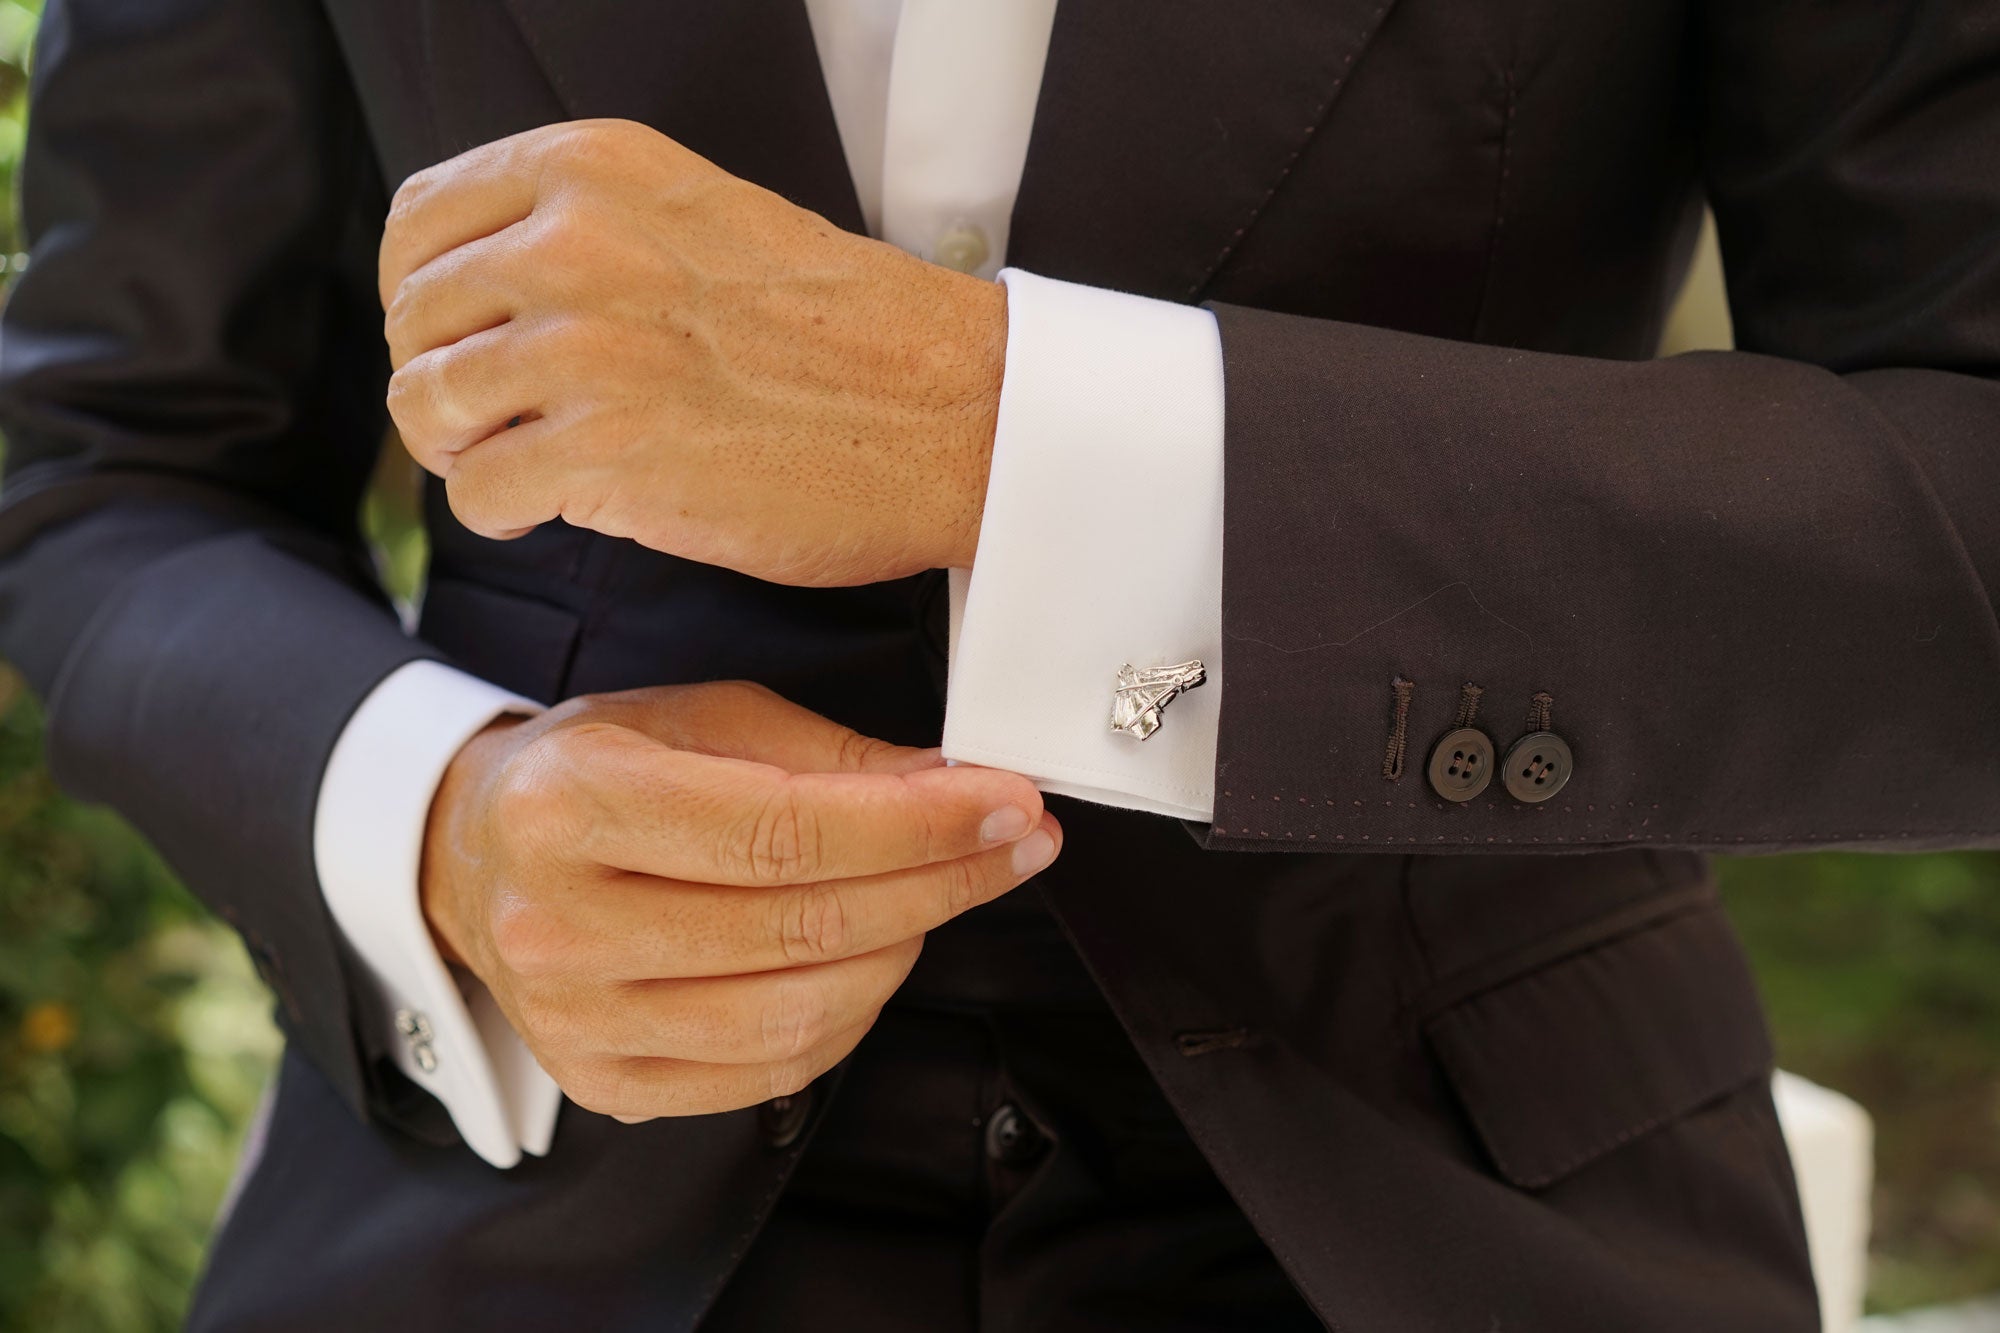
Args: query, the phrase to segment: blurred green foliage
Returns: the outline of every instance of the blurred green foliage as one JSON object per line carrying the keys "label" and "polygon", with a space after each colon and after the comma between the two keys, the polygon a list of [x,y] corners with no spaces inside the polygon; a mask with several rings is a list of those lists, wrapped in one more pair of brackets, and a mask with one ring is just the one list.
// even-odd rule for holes
{"label": "blurred green foliage", "polygon": [[248,1118],[278,1047],[266,1000],[233,936],[210,921],[150,852],[107,814],[58,797],[39,763],[40,713],[13,675],[0,677],[0,1328],[41,1333],[123,1333],[172,1327],[193,1276]]}
{"label": "blurred green foliage", "polygon": [[[154,857],[108,813],[81,808],[57,795],[40,764],[40,712],[13,676],[0,671],[0,1333],[144,1333],[176,1327],[247,1122],[278,1047],[267,1000],[233,936],[209,919]],[[1988,856],[1880,857],[1821,855],[1723,863],[1724,892],[1758,962],[1785,1066],[1857,1097],[1877,1116],[1879,1175],[1873,1305],[1886,1310],[2000,1290],[2000,859]],[[407,460],[389,451],[365,515],[390,586],[406,593],[416,584],[425,556]],[[20,146],[26,55],[40,0],[0,0],[0,186],[10,198]],[[20,250],[11,215],[0,219],[0,257]]]}
{"label": "blurred green foliage", "polygon": [[[279,1046],[268,1002],[234,936],[211,920],[153,855],[112,816],[61,799],[42,767],[40,710],[13,674],[0,669],[0,1329],[10,1333],[144,1333],[176,1327],[248,1121]],[[0,187],[11,200],[21,144],[28,50],[40,1],[0,0]],[[0,219],[0,260],[21,249],[11,208]]]}
{"label": "blurred green foliage", "polygon": [[1884,1311],[2000,1293],[2000,856],[1968,854],[1920,856],[1818,855],[1722,861],[1724,894],[1755,961],[1784,1066],[1856,1098],[1875,1116],[1877,1172],[1870,1306]]}

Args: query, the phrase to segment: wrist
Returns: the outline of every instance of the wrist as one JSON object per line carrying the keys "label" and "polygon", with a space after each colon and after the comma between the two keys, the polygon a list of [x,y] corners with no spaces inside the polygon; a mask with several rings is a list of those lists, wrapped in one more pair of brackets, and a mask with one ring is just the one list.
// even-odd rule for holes
{"label": "wrist", "polygon": [[937,533],[938,549],[932,563],[935,567],[970,568],[974,561],[984,510],[1006,360],[1007,304],[1005,288],[998,283],[952,273],[953,327],[946,333],[954,348],[952,386],[947,395],[948,433],[955,462],[949,473],[950,508]]}
{"label": "wrist", "polygon": [[467,813],[479,804],[481,794],[513,745],[509,733],[528,719],[509,714],[495,719],[465,743],[451,760],[439,784],[427,816],[419,872],[419,900],[425,921],[440,956],[449,964],[470,967],[476,952],[463,905],[467,869],[478,861]]}

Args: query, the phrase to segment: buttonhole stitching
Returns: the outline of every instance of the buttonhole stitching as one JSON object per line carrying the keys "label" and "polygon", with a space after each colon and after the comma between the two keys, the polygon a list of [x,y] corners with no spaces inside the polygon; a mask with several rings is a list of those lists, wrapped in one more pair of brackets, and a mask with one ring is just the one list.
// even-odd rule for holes
{"label": "buttonhole stitching", "polygon": [[1220,1030],[1183,1032],[1176,1036],[1177,1049],[1184,1057],[1195,1058],[1220,1051],[1245,1047],[1251,1043],[1254,1034],[1247,1028],[1233,1028]]}
{"label": "buttonhole stitching", "polygon": [[1462,687],[1455,726],[1461,728],[1472,726],[1484,688],[1468,680]]}
{"label": "buttonhole stitching", "polygon": [[1392,722],[1382,769],[1383,777],[1392,782],[1400,779],[1403,771],[1407,738],[1407,722],[1414,682],[1398,675],[1392,681]]}
{"label": "buttonhole stitching", "polygon": [[1528,719],[1528,724],[1533,731],[1553,731],[1552,716],[1553,696],[1544,691],[1532,696]]}

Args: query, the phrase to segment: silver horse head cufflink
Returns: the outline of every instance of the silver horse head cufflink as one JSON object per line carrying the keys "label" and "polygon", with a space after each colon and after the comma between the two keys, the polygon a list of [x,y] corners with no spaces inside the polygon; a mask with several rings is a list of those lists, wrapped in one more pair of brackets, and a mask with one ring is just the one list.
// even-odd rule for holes
{"label": "silver horse head cufflink", "polygon": [[1168,666],[1138,668],[1126,663],[1118,670],[1111,719],[1112,729],[1144,741],[1160,728],[1162,712],[1170,702],[1184,692],[1202,685],[1206,679],[1204,664],[1198,659]]}

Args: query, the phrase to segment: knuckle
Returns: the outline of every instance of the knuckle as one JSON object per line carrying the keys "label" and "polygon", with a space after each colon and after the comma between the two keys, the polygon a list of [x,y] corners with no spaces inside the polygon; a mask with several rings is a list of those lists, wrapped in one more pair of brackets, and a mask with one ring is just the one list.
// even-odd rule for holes
{"label": "knuckle", "polygon": [[812,1061],[803,1056],[775,1062],[767,1066],[768,1076],[768,1098],[795,1096],[802,1092],[814,1081],[819,1071]]}
{"label": "knuckle", "polygon": [[408,332],[413,320],[413,308],[417,299],[412,292],[410,279],[405,279],[397,288],[384,313],[384,336],[393,360],[399,365],[407,363],[412,354]]}
{"label": "knuckle", "polygon": [[570,122],[554,133],[550,151],[575,165],[586,166],[620,160],[621,156],[633,150],[641,138],[640,127],[630,121],[607,118]]}
{"label": "knuckle", "polygon": [[658,137],[657,133],[638,122],[626,119],[608,118],[590,122],[592,128],[599,137],[599,142],[609,145],[634,147],[651,142]]}
{"label": "knuckle", "polygon": [[789,964],[796,966],[826,961],[843,956],[850,934],[850,923],[844,896],[836,886],[828,883],[815,883],[804,886],[784,899],[778,934],[783,955]]}
{"label": "knuckle", "polygon": [[530,246],[546,262],[561,263],[592,246],[597,236],[597,230],[588,211],[573,201],[538,211]]}
{"label": "knuckle", "polygon": [[440,256],[403,275],[390,295],[390,299],[384,308],[386,321],[393,325],[406,325],[413,315],[421,312],[434,297],[435,289],[430,276],[449,256]]}
{"label": "knuckle", "polygon": [[557,793],[540,823],[530,832],[562,863],[587,866],[609,864],[630,814],[631,798],[640,793],[662,805],[674,794],[633,759],[646,748],[642,738],[630,728],[610,720],[585,720],[557,728],[542,737],[543,750],[532,757],[542,782]]}
{"label": "knuckle", "polygon": [[[538,743],[543,749],[542,761],[546,766],[568,772],[585,768],[598,758],[611,733],[624,731],[619,725],[601,719],[580,721],[551,730]],[[607,695],[582,695],[566,701],[551,710],[550,717],[574,717],[588,719],[615,707]]]}
{"label": "knuckle", "polygon": [[399,427],[442,432],[457,426],[453,407],[466,374],[466,357],[457,346],[427,349],[415,356],[392,374],[388,388],[387,404]]}
{"label": "knuckle", "polygon": [[757,681],[738,679],[712,682],[699,687],[720,696],[732,696],[748,702],[762,702],[778,699],[777,694],[767,686]]}
{"label": "knuckle", "polygon": [[386,392],[386,407],[404,437],[406,445],[415,451],[424,440],[423,419],[418,408],[427,400],[427,391],[422,381],[428,368],[415,359],[393,372],[389,380]]}
{"label": "knuckle", "polygon": [[581,1105],[578,1094],[587,1079],[588,1060],[582,1059],[575,1053],[544,1044],[530,1031],[523,1031],[522,1036],[540,1066],[569,1098]]}
{"label": "knuckle", "polygon": [[603,1115],[639,1119],[695,1114],[712,1108],[702,1104],[712,1097],[683,1070],[673,1067],[673,1062],[651,1058],[614,1056],[574,1062],[567,1082],[556,1078],[566,1095],[584,1109]]}
{"label": "knuckle", "polygon": [[532,986],[515,990],[513,998],[514,1012],[511,1016],[522,1036],[543,1060],[569,1061],[589,1051],[574,1013],[565,1005],[550,997],[543,988]]}
{"label": "knuckle", "polygon": [[761,1050],[767,1059],[783,1061],[797,1058],[820,1044],[828,1034],[829,1010],[824,991],[818,984],[793,980],[782,983],[762,1010],[759,1035]]}
{"label": "knuckle", "polygon": [[611,506],[612,497],[603,490],[596,487],[568,492],[557,508],[559,517],[572,527],[594,531],[609,536],[620,537],[628,535],[625,525]]}
{"label": "knuckle", "polygon": [[789,784],[783,785],[760,804],[741,850],[749,876],[757,882],[782,883],[818,878],[823,861],[819,830],[812,813]]}
{"label": "knuckle", "polygon": [[[524,271],[522,308],[535,314],[545,328],[552,353],[566,357],[565,365],[574,373],[605,372],[630,362],[633,351],[628,332],[617,324],[617,301],[631,290],[631,265],[644,261],[623,246],[619,224],[606,220],[594,201],[568,196],[540,207],[515,244]],[[650,273],[647,282],[649,292],[658,285]]]}
{"label": "knuckle", "polygon": [[848,729],[841,737],[837,745],[837,760],[844,771],[857,771],[865,769],[874,761],[897,748],[889,742]]}
{"label": "knuckle", "polygon": [[570,824],[571,804],[567,774],[572,770],[558,732],[543,736],[513,756],[496,778],[492,797],[493,823],[502,839],[529,846],[545,845],[549,833],[559,834]]}
{"label": "knuckle", "polygon": [[454,466],[445,478],[445,489],[451,509],[462,525],[477,536],[492,539],[504,537],[516,527],[507,513],[497,478],[487,469],[476,466],[468,467]]}
{"label": "knuckle", "polygon": [[563,1073],[556,1075],[557,1081],[569,1099],[587,1111],[606,1116],[640,1114],[642,1109],[633,1078],[620,1062],[612,1060],[573,1061]]}
{"label": "knuckle", "polygon": [[531,341],[534,360],[544,365],[560,368],[565,375],[593,376],[605,362],[604,352],[614,335],[604,330],[591,311],[562,310],[537,315],[521,336]]}
{"label": "knuckle", "polygon": [[600,155],[611,138],[609,127],[605,122],[592,120],[568,122],[552,128],[544,148],[545,160],[557,166],[588,161]]}
{"label": "knuckle", "polygon": [[411,217],[438,187],[446,164],[438,164],[415,172],[403,181],[391,199],[385,222],[385,229],[393,233],[407,226]]}
{"label": "knuckle", "polygon": [[610,710],[601,700],[595,707],[582,710],[575,716],[586,719],[550,730],[537,742],[538,750],[531,758],[540,782],[561,793],[559,809],[565,826],[569,821],[572,796],[587,789],[593,777],[614,769],[629,752],[636,735],[631,729],[607,717],[593,716]]}
{"label": "knuckle", "polygon": [[954,840],[944,823],[944,816],[933,802],[919,799],[913,803],[915,812],[914,825],[914,838],[924,864],[937,863]]}
{"label": "knuckle", "polygon": [[488,367],[486,359],[489,353],[470,342],[460,342],[428,352],[424,359],[430,363],[429,373],[421,383],[428,392],[431,408],[447,426],[459,430],[472,423],[463,405],[469,401]]}
{"label": "knuckle", "polygon": [[[526,981],[550,980],[572,970],[579,952],[575,932],[544,907],[517,896],[496,910],[488,926],[494,955],[511,974]],[[522,999],[522,1018],[538,1032],[553,1038],[564,1025],[564,1017],[550,1005],[530,994]]]}
{"label": "knuckle", "polygon": [[954,918],[976,906],[985,898],[986,882],[974,858],[968,857],[946,863],[940,867],[942,907],[947,917]]}

